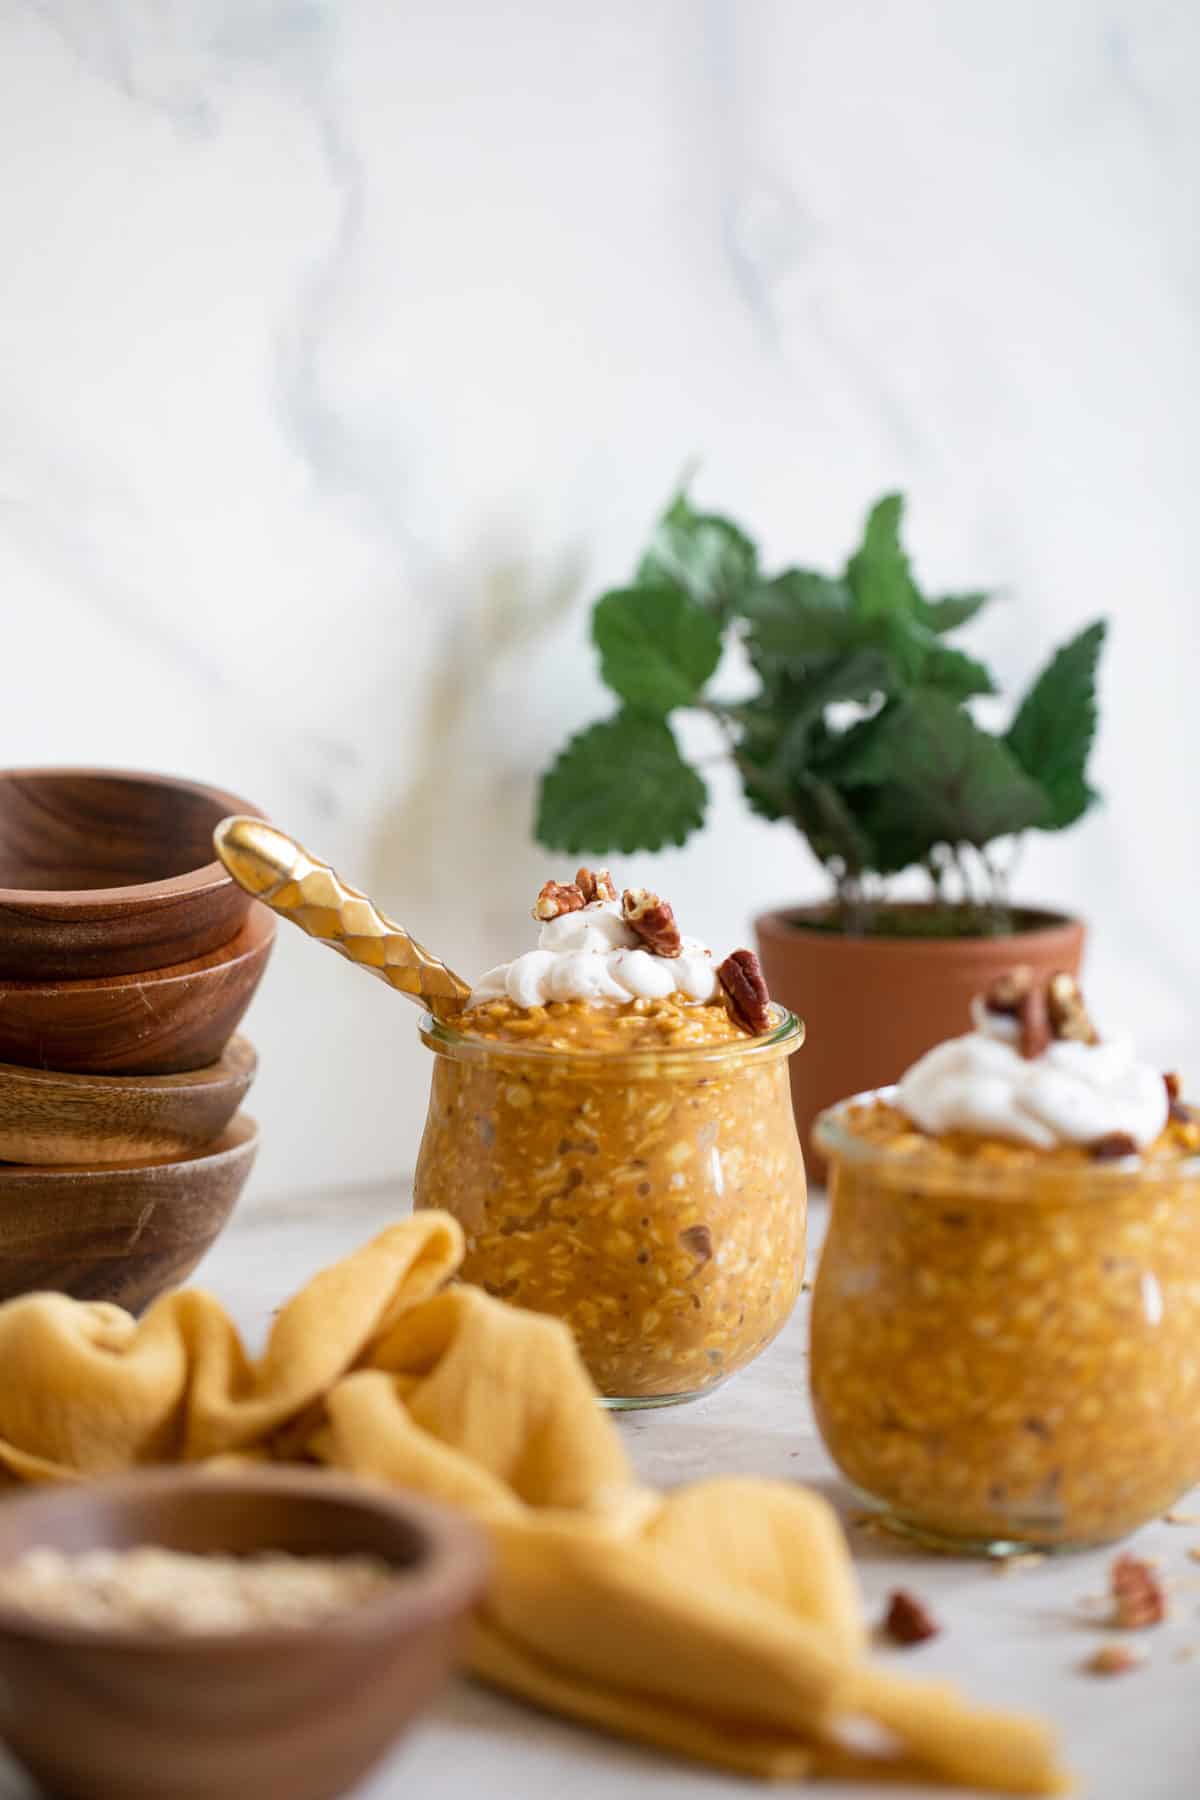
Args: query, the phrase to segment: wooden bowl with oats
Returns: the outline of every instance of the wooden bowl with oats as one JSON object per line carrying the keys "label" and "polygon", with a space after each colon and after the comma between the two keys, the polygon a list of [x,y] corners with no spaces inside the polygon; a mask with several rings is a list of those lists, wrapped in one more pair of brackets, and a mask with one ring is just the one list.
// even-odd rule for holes
{"label": "wooden bowl with oats", "polygon": [[483,1589],[488,1559],[481,1536],[464,1519],[423,1499],[319,1472],[268,1468],[221,1473],[174,1468],[76,1486],[32,1490],[0,1505],[0,1581],[30,1551],[70,1560],[90,1551],[154,1546],[189,1557],[370,1557],[390,1576],[368,1599],[318,1620],[220,1630],[104,1625],[43,1616],[0,1598],[0,1737],[46,1792],[97,1800],[332,1800],[354,1788],[443,1686],[457,1658],[467,1616]]}

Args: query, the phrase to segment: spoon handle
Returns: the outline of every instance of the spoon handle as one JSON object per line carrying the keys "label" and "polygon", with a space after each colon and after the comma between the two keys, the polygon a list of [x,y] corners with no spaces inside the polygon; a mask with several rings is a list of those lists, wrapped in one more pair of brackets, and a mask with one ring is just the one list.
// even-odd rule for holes
{"label": "spoon handle", "polygon": [[214,833],[214,847],[222,863],[237,884],[282,917],[441,1017],[462,1011],[471,987],[408,933],[380,912],[366,895],[344,883],[334,871],[277,828],[258,819],[235,815],[220,822]]}

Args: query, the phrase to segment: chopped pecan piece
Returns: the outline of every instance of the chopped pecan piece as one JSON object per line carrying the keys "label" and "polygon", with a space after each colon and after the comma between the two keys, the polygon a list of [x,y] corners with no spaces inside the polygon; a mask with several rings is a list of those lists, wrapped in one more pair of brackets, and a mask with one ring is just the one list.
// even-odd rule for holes
{"label": "chopped pecan piece", "polygon": [[1019,965],[1002,973],[987,990],[984,996],[984,1005],[987,1011],[1003,1016],[1018,1017],[1022,1003],[1034,986],[1034,971],[1027,965]]}
{"label": "chopped pecan piece", "polygon": [[681,1246],[697,1260],[693,1274],[712,1258],[713,1250],[712,1236],[709,1226],[701,1224],[683,1229],[678,1235]]}
{"label": "chopped pecan piece", "polygon": [[1042,1055],[1049,1046],[1052,1035],[1045,994],[1041,987],[1035,984],[1021,1002],[1017,1015],[1020,1031],[1019,1047],[1021,1056],[1027,1060],[1033,1060]]}
{"label": "chopped pecan piece", "polygon": [[597,870],[581,867],[575,876],[575,884],[583,895],[585,903],[610,902],[616,899],[616,890],[609,870],[605,869]]}
{"label": "chopped pecan piece", "polygon": [[671,906],[658,895],[644,889],[625,890],[622,897],[622,914],[625,921],[634,931],[652,954],[668,958],[678,957],[682,950],[681,936]]}
{"label": "chopped pecan piece", "polygon": [[1089,1156],[1094,1160],[1101,1161],[1114,1160],[1138,1154],[1138,1146],[1136,1140],[1128,1133],[1116,1131],[1109,1133],[1094,1141],[1088,1147]]}
{"label": "chopped pecan piece", "polygon": [[1059,971],[1049,978],[1046,997],[1052,1036],[1059,1041],[1067,1040],[1091,1044],[1099,1043],[1099,1037],[1091,1020],[1078,984],[1073,976],[1065,971]]}
{"label": "chopped pecan piece", "polygon": [[1156,1573],[1149,1563],[1125,1552],[1114,1559],[1110,1574],[1111,1591],[1114,1604],[1114,1624],[1123,1629],[1136,1630],[1160,1623],[1166,1616],[1166,1595]]}
{"label": "chopped pecan piece", "polygon": [[1189,1124],[1196,1120],[1196,1111],[1182,1099],[1182,1081],[1177,1073],[1171,1072],[1163,1075],[1168,1099],[1168,1117],[1173,1122],[1181,1124]]}
{"label": "chopped pecan piece", "polygon": [[1019,1050],[1028,1061],[1042,1054],[1052,1040],[1044,990],[1036,980],[1032,969],[1026,965],[1018,965],[1000,975],[983,996],[985,1009],[995,1015],[1015,1019],[1019,1029]]}
{"label": "chopped pecan piece", "polygon": [[585,904],[584,896],[577,885],[547,881],[540,890],[533,908],[533,918],[546,923],[566,913],[581,910]]}
{"label": "chopped pecan piece", "polygon": [[1085,1672],[1105,1676],[1119,1675],[1131,1672],[1142,1665],[1142,1658],[1128,1646],[1123,1644],[1111,1644],[1100,1647],[1088,1657],[1082,1666]]}
{"label": "chopped pecan piece", "polygon": [[771,1022],[770,999],[758,956],[751,950],[743,948],[734,951],[718,967],[717,974],[728,999],[731,1014],[735,1022],[751,1035],[760,1035],[769,1029]]}
{"label": "chopped pecan piece", "polygon": [[884,1631],[898,1644],[913,1645],[938,1635],[940,1628],[924,1604],[906,1590],[895,1590],[890,1597],[883,1624]]}

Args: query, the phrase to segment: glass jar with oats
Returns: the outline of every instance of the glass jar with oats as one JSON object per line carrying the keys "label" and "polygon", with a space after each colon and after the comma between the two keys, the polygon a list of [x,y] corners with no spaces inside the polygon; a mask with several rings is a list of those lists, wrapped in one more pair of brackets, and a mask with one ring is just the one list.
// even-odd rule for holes
{"label": "glass jar with oats", "polygon": [[699,1396],[748,1363],[775,1337],[793,1309],[803,1277],[806,1219],[804,1166],[791,1108],[786,1061],[803,1040],[803,1025],[783,1009],[766,1006],[749,1031],[713,974],[625,942],[616,905],[599,901],[557,932],[543,928],[540,954],[624,955],[618,995],[595,994],[603,972],[588,965],[568,982],[556,964],[548,965],[560,993],[590,984],[586,997],[552,999],[545,985],[524,987],[526,957],[484,979],[468,1011],[455,1021],[423,1021],[421,1036],[435,1056],[430,1106],[416,1174],[415,1205],[447,1209],[467,1234],[462,1277],[502,1299],[564,1319],[603,1398],[618,1408],[662,1405]]}
{"label": "glass jar with oats", "polygon": [[[1092,1546],[1116,1540],[1168,1509],[1200,1479],[1200,1121],[1121,1046],[1065,1040],[1032,1046],[1023,1071],[978,1044],[986,1029],[930,1053],[895,1090],[859,1097],[823,1114],[814,1137],[830,1161],[832,1211],[813,1295],[810,1374],[817,1421],[829,1451],[848,1481],[896,1525],[937,1548],[993,1554]],[[1123,1106],[1125,1130],[1095,1130]]]}

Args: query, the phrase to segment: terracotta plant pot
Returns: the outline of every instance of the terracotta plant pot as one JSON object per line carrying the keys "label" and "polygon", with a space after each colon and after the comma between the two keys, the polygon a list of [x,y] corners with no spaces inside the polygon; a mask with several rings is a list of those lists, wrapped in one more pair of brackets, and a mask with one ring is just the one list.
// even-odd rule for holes
{"label": "terracotta plant pot", "polygon": [[[851,1094],[890,1083],[933,1044],[970,1029],[969,1002],[1007,968],[1026,963],[1043,976],[1062,969],[1078,975],[1086,931],[1081,921],[1042,909],[1017,909],[1024,928],[1010,935],[943,938],[874,935],[850,937],[821,925],[832,917],[829,906],[810,906],[763,914],[755,922],[762,965],[772,996],[806,1020],[805,1050],[791,1061],[792,1093],[799,1131],[814,1179],[823,1180],[823,1163],[811,1150],[810,1128],[821,1109]],[[879,909],[881,918],[922,910],[914,905]]]}

